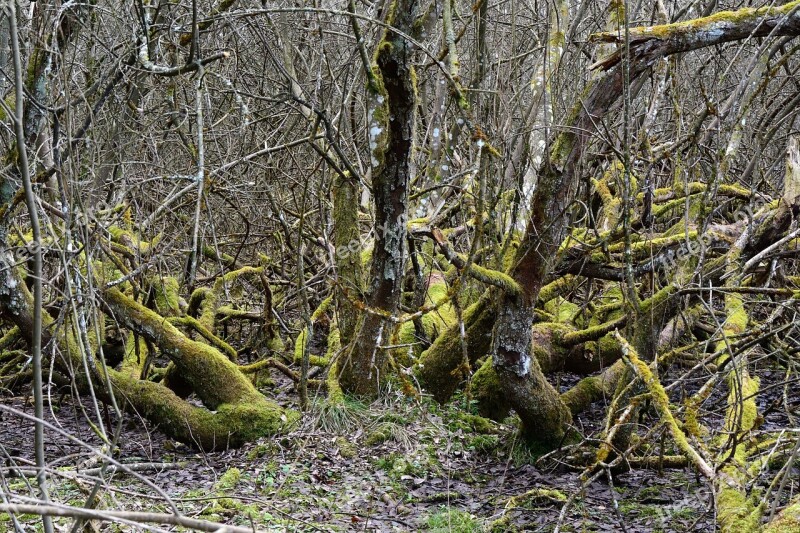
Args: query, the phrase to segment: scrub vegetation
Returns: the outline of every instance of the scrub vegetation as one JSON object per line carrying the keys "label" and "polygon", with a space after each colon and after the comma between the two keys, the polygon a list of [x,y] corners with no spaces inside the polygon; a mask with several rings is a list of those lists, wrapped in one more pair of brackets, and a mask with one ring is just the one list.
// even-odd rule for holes
{"label": "scrub vegetation", "polygon": [[800,528],[798,461],[800,245],[800,1],[747,4],[723,1],[631,2],[410,0],[297,2],[190,0],[73,3],[18,0],[0,8],[0,432],[0,521],[10,530],[118,531],[141,526],[204,531],[300,530],[583,531],[610,524],[625,531],[794,531]]}

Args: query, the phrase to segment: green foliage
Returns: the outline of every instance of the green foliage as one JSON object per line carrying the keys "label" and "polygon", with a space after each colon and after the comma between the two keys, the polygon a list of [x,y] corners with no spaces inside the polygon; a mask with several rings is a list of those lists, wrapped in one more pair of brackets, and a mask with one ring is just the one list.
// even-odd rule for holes
{"label": "green foliage", "polygon": [[500,437],[497,435],[476,435],[468,440],[468,448],[483,453],[488,453],[496,449],[500,446]]}
{"label": "green foliage", "polygon": [[426,520],[426,530],[434,533],[472,533],[482,531],[483,527],[481,523],[475,516],[460,510],[454,509],[449,509],[442,507],[439,511],[429,516]]}

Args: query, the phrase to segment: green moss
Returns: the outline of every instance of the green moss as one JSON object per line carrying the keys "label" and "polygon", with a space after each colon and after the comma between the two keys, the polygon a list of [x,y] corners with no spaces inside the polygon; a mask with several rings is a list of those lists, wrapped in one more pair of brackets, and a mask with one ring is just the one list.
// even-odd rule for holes
{"label": "green moss", "polygon": [[340,330],[335,327],[331,327],[327,337],[327,345],[324,360],[331,361],[341,348]]}
{"label": "green moss", "polygon": [[356,457],[358,454],[358,450],[355,444],[350,441],[344,437],[338,436],[340,437],[336,437],[335,442],[339,450],[339,454],[344,458],[348,459]]}
{"label": "green moss", "polygon": [[372,260],[373,250],[370,245],[361,251],[360,256],[361,264],[363,268],[368,268]]}
{"label": "green moss", "polygon": [[474,533],[482,531],[483,527],[476,517],[463,511],[451,508],[449,509],[442,507],[441,509],[427,518],[425,522],[426,526],[426,530],[432,533]]}
{"label": "green moss", "polygon": [[619,323],[616,321],[610,321],[610,322],[572,332],[567,333],[562,340],[563,344],[569,346],[584,344],[584,350],[593,358],[602,358],[606,360],[616,359],[620,353],[620,345],[611,333],[607,333],[609,327]]}
{"label": "green moss", "polygon": [[622,344],[623,352],[628,358],[650,393],[655,408],[661,419],[666,425],[678,448],[697,466],[702,465],[707,468],[704,460],[691,446],[682,430],[674,418],[669,400],[665,390],[656,376],[647,364],[640,360],[636,351],[616,332],[617,339]]}
{"label": "green moss", "polygon": [[[729,398],[729,405],[733,406],[726,419],[726,426],[729,431],[748,432],[756,427],[758,416],[757,406],[755,397],[759,390],[760,386],[760,380],[756,377],[750,377],[748,373],[741,371],[739,376],[735,376],[732,372],[729,376],[729,383],[731,390]],[[732,381],[736,379],[741,379],[741,391]]]}
{"label": "green moss", "polygon": [[420,458],[410,458],[399,452],[393,452],[375,460],[376,467],[385,471],[390,478],[399,480],[404,476],[408,475],[416,477],[422,477],[427,474],[429,465],[422,463]]}
{"label": "green moss", "polygon": [[773,520],[765,527],[763,533],[795,533],[800,530],[800,497],[795,497],[791,503]]}
{"label": "green moss", "polygon": [[[637,501],[626,501],[621,503],[620,504],[620,512],[624,515],[635,513],[637,517],[648,518],[662,516],[662,511],[660,506],[655,505],[643,504]],[[638,497],[642,499],[642,496]]]}
{"label": "green moss", "polygon": [[141,413],[156,420],[162,430],[183,442],[195,442],[210,449],[230,443],[238,445],[281,430],[297,418],[297,414],[282,409],[259,393],[245,375],[240,372],[237,366],[216,349],[203,343],[189,339],[163,318],[115,289],[108,289],[104,294],[107,305],[122,325],[145,337],[161,349],[161,353],[171,359],[191,388],[213,412],[187,404],[164,387],[151,382],[139,381],[120,373],[109,371],[115,385]]}
{"label": "green moss", "polygon": [[333,296],[329,296],[323,300],[311,315],[311,321],[316,324],[328,311],[333,300]]}
{"label": "green moss", "polygon": [[373,446],[390,440],[392,436],[392,424],[384,422],[379,425],[371,432],[367,436],[365,443],[369,446]]}
{"label": "green moss", "polygon": [[694,397],[686,400],[684,420],[682,427],[686,434],[698,438],[705,436],[708,432],[706,428],[700,423],[699,406],[695,398]]}
{"label": "green moss", "polygon": [[[325,356],[320,356],[309,354],[309,364],[312,366],[325,367],[329,365],[331,360],[328,354],[332,351],[335,353],[338,349],[338,330],[332,330],[337,332],[331,339],[329,334],[329,346]],[[307,330],[305,327],[298,335],[295,342],[294,353],[294,362],[299,363],[302,361],[307,342]],[[330,341],[335,342],[332,345]]]}
{"label": "green moss", "polygon": [[[443,280],[432,284],[428,287],[424,306],[432,309],[419,319],[425,336],[429,341],[435,340],[443,332],[456,321],[455,310],[449,301],[450,297],[448,286]],[[412,365],[421,354],[424,346],[420,341],[414,321],[402,322],[396,330],[392,343],[400,346],[391,352],[396,361],[408,366]]]}
{"label": "green moss", "polygon": [[[397,331],[392,344],[400,346],[392,350],[392,354],[395,360],[405,366],[410,366],[422,351],[422,346],[418,337],[414,322],[410,321],[401,324]],[[421,320],[425,334],[429,340],[434,332],[434,327],[433,319],[426,315]]]}
{"label": "green moss", "polygon": [[727,318],[724,327],[726,334],[741,334],[747,329],[748,317],[741,295],[736,293],[729,292],[725,294],[725,306],[727,314]]}
{"label": "green moss", "polygon": [[120,368],[120,372],[137,379],[141,376],[142,369],[148,353],[148,348],[145,339],[141,336],[135,336],[132,332],[128,332],[125,344],[125,354]]}
{"label": "green moss", "polygon": [[572,323],[580,311],[580,307],[577,305],[561,297],[557,297],[545,303],[544,310],[553,315],[559,323]]}
{"label": "green moss", "polygon": [[338,380],[338,362],[334,361],[329,369],[326,381],[328,392],[327,400],[330,405],[335,406],[339,406],[344,405],[345,397]]}
{"label": "green moss", "polygon": [[658,291],[649,298],[643,300],[640,304],[640,315],[648,315],[659,311],[660,307],[668,302],[670,297],[678,291],[678,289],[674,284],[670,283]]}
{"label": "green moss", "polygon": [[508,531],[516,530],[511,522],[512,510],[518,508],[523,508],[535,510],[536,506],[544,504],[564,504],[568,498],[562,491],[556,489],[542,488],[535,488],[520,495],[510,498],[504,507],[503,516],[490,524],[488,531],[495,533],[504,533]]}
{"label": "green moss", "polygon": [[267,342],[266,346],[269,351],[273,353],[283,353],[286,348],[285,343],[281,336],[276,332],[275,334],[271,335]]}
{"label": "green moss", "polygon": [[[13,113],[16,111],[16,98],[13,90],[5,99],[5,103],[9,110]],[[0,121],[5,122],[9,118],[4,106],[0,106]]]}
{"label": "green moss", "polygon": [[722,533],[731,533],[754,532],[761,530],[761,510],[755,506],[752,500],[741,490],[734,487],[724,486],[717,492],[717,518]]}
{"label": "green moss", "polygon": [[162,236],[161,234],[157,235],[149,242],[142,239],[132,231],[116,226],[110,226],[108,230],[114,241],[121,244],[130,246],[143,255],[149,255],[161,240]]}
{"label": "green moss", "polygon": [[522,503],[526,501],[535,502],[551,502],[564,503],[568,499],[565,493],[561,490],[548,488],[537,488],[529,491],[520,496],[516,497],[518,503]]}
{"label": "green moss", "polygon": [[475,402],[479,413],[483,416],[496,421],[500,421],[506,418],[509,414],[511,407],[506,398],[504,393],[504,389],[497,375],[492,366],[491,357],[488,357],[478,370],[472,377],[469,385],[470,395]]}
{"label": "green moss", "polygon": [[356,298],[360,298],[364,285],[363,251],[359,226],[358,199],[359,183],[348,174],[336,176],[333,189],[333,200],[334,242],[336,249],[335,259],[338,279],[338,286],[334,293],[336,298],[337,322],[341,342],[348,345],[352,339],[359,319],[359,314],[347,296],[343,288],[351,292]]}
{"label": "green moss", "polygon": [[254,441],[261,437],[274,435],[291,427],[299,418],[299,413],[283,409],[268,401],[260,394],[244,397],[240,403],[219,405],[215,413],[201,407],[197,407],[182,400],[164,386],[155,383],[133,379],[116,372],[109,371],[115,387],[134,406],[138,413],[157,423],[161,431],[180,442],[191,443],[209,451],[214,449],[240,446],[245,443]]}
{"label": "green moss", "polygon": [[783,15],[792,12],[796,7],[796,2],[791,2],[778,7],[745,8],[734,11],[723,11],[701,18],[676,23],[630,29],[632,39],[635,35],[637,38],[648,37],[663,39],[684,35],[688,36],[694,34],[699,30],[714,31],[717,26],[723,27],[749,22],[761,17]]}
{"label": "green moss", "polygon": [[576,281],[575,275],[568,274],[553,281],[544,286],[540,291],[538,297],[539,302],[546,302],[572,289]]}
{"label": "green moss", "polygon": [[597,376],[590,376],[582,379],[573,387],[561,395],[562,400],[574,415],[576,415],[584,411],[595,401],[612,397],[617,386],[618,381],[625,371],[625,366],[622,360],[618,360],[610,367]]}
{"label": "green moss", "polygon": [[499,435],[487,435],[479,434],[479,435],[470,436],[467,447],[481,453],[488,453],[498,448],[501,444]]}
{"label": "green moss", "polygon": [[269,402],[261,401],[263,397],[259,394],[257,398],[252,398],[236,404],[227,404],[220,406],[216,413],[225,423],[230,428],[229,432],[238,438],[234,442],[242,443],[254,441],[261,437],[274,435],[293,427],[300,417],[299,413],[294,411],[281,409]]}
{"label": "green moss", "polygon": [[237,467],[232,467],[225,472],[218,480],[215,484],[214,489],[217,491],[230,491],[236,487],[241,478],[241,472]]}
{"label": "green moss", "polygon": [[[686,233],[682,233],[678,235],[674,235],[636,242],[631,243],[631,251],[634,256],[638,258],[672,245],[679,244],[688,240],[696,240],[699,234],[695,229]],[[624,251],[625,243],[619,242],[609,246],[608,251],[612,253],[620,253]],[[601,255],[597,257],[601,262],[605,256]]]}
{"label": "green moss", "polygon": [[[455,324],[446,329],[421,356],[415,368],[421,385],[432,394],[437,401],[447,401],[462,380],[462,373],[456,371],[464,362],[462,342],[458,325]],[[489,290],[482,295],[477,302],[471,305],[464,311],[463,316],[467,347],[467,353],[471,364],[488,353],[495,314],[495,309],[491,302],[493,291]]]}
{"label": "green moss", "polygon": [[208,331],[215,332],[217,304],[218,299],[217,295],[214,291],[206,289],[203,290],[197,289],[192,296],[193,301],[196,295],[200,302],[199,305],[199,313],[198,320]]}
{"label": "green moss", "polygon": [[235,264],[234,257],[224,253],[219,253],[214,247],[207,245],[202,245],[201,249],[204,256],[216,262],[220,262],[226,266],[231,267]]}
{"label": "green moss", "polygon": [[151,285],[153,292],[154,302],[156,311],[163,316],[173,316],[181,313],[179,286],[178,280],[173,277],[170,276],[154,280]]}
{"label": "green moss", "polygon": [[297,362],[302,360],[306,349],[307,343],[308,332],[306,328],[303,328],[298,335],[295,341],[294,350],[294,361]]}
{"label": "green moss", "polygon": [[223,352],[231,361],[238,362],[238,353],[232,346],[208,330],[197,320],[189,316],[183,316],[181,317],[171,317],[167,319],[171,324],[185,326],[200,334],[201,337],[211,345]]}
{"label": "green moss", "polygon": [[489,434],[493,434],[497,432],[496,425],[487,418],[482,416],[478,416],[460,411],[456,411],[453,417],[448,424],[451,430],[455,431],[460,430],[470,433]]}
{"label": "green moss", "polygon": [[555,322],[540,322],[533,325],[532,330],[532,354],[537,360],[542,370],[545,374],[562,368],[568,353],[567,351],[569,347],[563,343],[563,339],[576,332],[574,326]]}
{"label": "green moss", "polygon": [[250,461],[254,461],[268,455],[272,455],[280,450],[271,442],[264,442],[258,444],[248,451],[246,458]]}
{"label": "green moss", "polygon": [[505,273],[480,266],[474,263],[469,266],[469,274],[476,279],[490,285],[498,287],[510,294],[517,295],[522,293],[522,288],[512,277]]}

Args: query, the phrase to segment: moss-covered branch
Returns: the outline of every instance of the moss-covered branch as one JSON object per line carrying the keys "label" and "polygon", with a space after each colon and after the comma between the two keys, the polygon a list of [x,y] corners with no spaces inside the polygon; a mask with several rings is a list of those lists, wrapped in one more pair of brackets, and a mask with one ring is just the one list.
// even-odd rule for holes
{"label": "moss-covered branch", "polygon": [[624,354],[630,362],[639,376],[645,384],[651,395],[656,410],[672,436],[677,446],[703,475],[709,479],[714,479],[716,475],[713,468],[708,463],[689,443],[687,438],[679,426],[672,413],[668,396],[660,382],[648,365],[640,360],[635,350],[617,331],[615,335],[620,343]]}
{"label": "moss-covered branch", "polygon": [[[800,34],[800,2],[795,1],[779,6],[770,6],[759,8],[745,8],[734,11],[724,11],[702,18],[669,24],[629,29],[632,55],[636,61],[646,61],[651,64],[659,58],[677,53],[681,53],[753,37],[796,35]],[[621,47],[615,53],[595,64],[594,68],[610,69],[621,61],[623,48]],[[592,35],[591,40],[595,42],[606,42],[621,43],[621,35],[617,32],[606,32]]]}

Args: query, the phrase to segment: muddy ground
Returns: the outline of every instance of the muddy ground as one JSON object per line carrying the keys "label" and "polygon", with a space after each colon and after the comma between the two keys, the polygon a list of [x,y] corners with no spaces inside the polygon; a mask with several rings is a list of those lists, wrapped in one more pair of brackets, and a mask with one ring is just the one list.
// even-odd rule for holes
{"label": "muddy ground", "polygon": [[[603,531],[652,532],[714,531],[715,517],[709,487],[689,469],[635,470],[616,476],[611,485],[605,477],[582,490],[581,472],[564,464],[565,452],[535,464],[529,453],[515,442],[513,425],[494,424],[470,415],[462,398],[443,408],[428,400],[412,400],[393,394],[373,405],[349,404],[346,409],[333,412],[317,405],[299,426],[287,435],[263,440],[240,449],[206,454],[169,440],[132,413],[125,413],[115,458],[125,464],[158,463],[164,464],[138,473],[161,489],[163,496],[134,475],[111,475],[100,501],[100,508],[168,512],[167,496],[188,516],[271,531],[482,531],[493,526],[497,530],[552,531],[561,519],[561,531]],[[118,420],[86,398],[80,401],[52,396],[46,419],[60,430],[47,429],[47,457],[52,468],[75,472],[99,466],[93,449],[102,444],[85,420],[97,421],[97,412],[107,427],[117,428]],[[9,412],[8,407],[33,414],[23,396],[2,397],[0,452],[4,463],[4,493],[30,495],[26,480],[14,469],[32,462],[33,423]],[[71,505],[83,505],[92,482],[53,477],[52,499]],[[574,422],[589,438],[601,428],[604,408],[601,402]],[[98,524],[99,531],[133,531],[133,526]],[[8,516],[0,515],[0,530],[13,530]],[[765,412],[773,400],[767,392],[759,399]],[[276,398],[288,406],[294,395],[286,391]],[[658,422],[647,415],[640,421],[644,429]],[[561,518],[565,498],[578,494]],[[22,524],[36,524],[35,517],[21,516]],[[781,424],[786,421],[768,419],[767,423]],[[76,436],[84,445],[65,437]],[[572,381],[566,376],[562,388]],[[511,498],[526,494],[515,503]]]}

